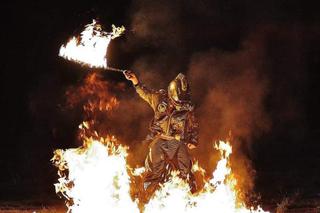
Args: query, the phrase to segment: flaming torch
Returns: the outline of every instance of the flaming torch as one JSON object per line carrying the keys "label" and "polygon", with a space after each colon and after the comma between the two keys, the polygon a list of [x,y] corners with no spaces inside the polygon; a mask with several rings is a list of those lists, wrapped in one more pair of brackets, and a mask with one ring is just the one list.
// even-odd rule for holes
{"label": "flaming torch", "polygon": [[59,57],[60,56],[68,60],[76,62],[85,65],[89,66],[91,68],[103,68],[106,70],[121,72],[124,72],[125,70],[109,67],[107,63],[107,57],[106,57],[108,46],[112,39],[119,37],[125,30],[124,26],[118,27],[112,24],[112,32],[107,32],[103,31],[101,25],[94,20],[91,24],[86,25],[84,31],[82,31],[80,36],[71,38],[66,44],[61,46],[59,53]]}

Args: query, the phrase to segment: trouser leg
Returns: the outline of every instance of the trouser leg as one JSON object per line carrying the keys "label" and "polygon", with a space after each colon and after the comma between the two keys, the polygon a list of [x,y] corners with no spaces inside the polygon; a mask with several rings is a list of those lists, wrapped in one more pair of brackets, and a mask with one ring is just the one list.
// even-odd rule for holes
{"label": "trouser leg", "polygon": [[151,142],[149,146],[149,151],[145,161],[146,175],[144,178],[144,192],[141,197],[140,201],[143,203],[148,203],[150,199],[156,190],[160,187],[159,183],[163,182],[165,177],[164,178],[165,166],[165,158],[166,158],[164,150],[166,145],[166,141],[163,140],[158,138]]}
{"label": "trouser leg", "polygon": [[178,166],[180,173],[181,177],[189,183],[190,189],[192,193],[196,191],[197,189],[194,176],[191,171],[192,163],[191,158],[189,154],[187,146],[185,144],[181,144],[177,152],[177,158]]}
{"label": "trouser leg", "polygon": [[191,159],[186,146],[185,144],[181,144],[179,147],[179,149],[177,151],[177,157],[178,167],[180,171],[182,177],[185,178],[190,174],[191,170]]}
{"label": "trouser leg", "polygon": [[147,157],[145,165],[147,169],[147,174],[145,178],[145,182],[149,183],[156,182],[158,183],[161,182],[163,173],[165,168],[165,164],[164,160],[165,158],[165,154],[162,148],[164,145],[164,141],[160,139],[156,139],[150,144],[149,148],[149,152]]}
{"label": "trouser leg", "polygon": [[190,169],[192,165],[190,156],[186,145],[178,141],[174,140],[170,141],[166,141],[161,139],[156,139],[149,145],[149,151],[148,155],[146,159],[146,164],[147,174],[145,178],[145,182],[144,187],[149,198],[158,188],[159,184],[164,181],[166,173],[165,169],[166,165],[169,161],[175,164],[175,169],[177,169],[180,171],[180,175],[184,180],[188,181],[192,192],[195,188],[194,179]]}

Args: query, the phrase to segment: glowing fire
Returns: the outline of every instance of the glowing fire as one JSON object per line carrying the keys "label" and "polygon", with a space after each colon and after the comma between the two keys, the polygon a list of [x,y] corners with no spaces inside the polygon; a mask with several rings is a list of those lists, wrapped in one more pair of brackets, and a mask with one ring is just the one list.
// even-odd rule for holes
{"label": "glowing fire", "polygon": [[69,101],[68,105],[74,105],[82,102],[86,117],[84,122],[79,125],[80,130],[79,135],[83,143],[82,147],[65,150],[55,150],[52,161],[58,169],[59,178],[55,186],[56,192],[65,198],[69,212],[77,213],[100,212],[116,212],[133,213],[137,212],[152,213],[168,213],[175,212],[180,213],[185,212],[189,213],[204,212],[233,213],[252,213],[265,212],[259,207],[254,209],[246,207],[243,201],[239,198],[237,188],[237,181],[233,175],[230,163],[230,156],[232,152],[232,148],[228,140],[226,142],[220,141],[213,146],[220,154],[220,158],[210,180],[205,179],[206,171],[195,162],[192,169],[193,173],[200,173],[203,178],[204,185],[200,191],[194,194],[190,193],[189,184],[179,178],[177,172],[172,172],[172,177],[158,189],[148,203],[143,206],[141,201],[132,199],[132,192],[141,191],[139,187],[135,188],[133,183],[137,183],[136,178],[142,178],[145,168],[131,169],[126,160],[128,147],[123,146],[112,136],[99,132],[99,122],[95,122],[98,114],[103,112],[103,117],[111,110],[120,104],[108,91],[108,84],[94,73],[90,73],[85,80],[83,85],[76,89],[72,88],[67,95]]}
{"label": "glowing fire", "polygon": [[[121,146],[116,146],[114,136],[107,139],[102,139],[100,141],[88,139],[83,147],[75,149],[61,150],[56,150],[53,160],[58,168],[60,177],[59,182],[55,185],[57,193],[62,193],[67,199],[73,201],[69,205],[69,211],[76,212],[140,212],[136,202],[132,200],[130,196],[130,179],[127,171],[128,167],[126,163],[126,148]],[[220,151],[221,157],[214,172],[211,180],[207,181],[203,189],[198,194],[191,194],[189,186],[187,183],[178,177],[177,172],[172,173],[171,179],[162,185],[160,189],[156,191],[149,203],[145,205],[143,212],[147,213],[196,212],[251,213],[264,212],[260,207],[255,209],[251,208],[247,209],[243,203],[237,199],[237,192],[235,188],[237,181],[233,178],[231,169],[229,163],[229,159],[232,149],[229,143],[221,141],[213,147]],[[203,170],[197,163],[194,170]],[[137,174],[139,176],[143,168],[139,168]],[[68,175],[64,175],[66,170],[68,171]]]}
{"label": "glowing fire", "polygon": [[[189,186],[186,182],[182,180],[174,173],[169,181],[162,185],[161,189],[156,192],[154,196],[146,206],[144,212],[152,213],[183,212],[193,213],[200,212],[212,212],[235,213],[265,212],[259,207],[256,209],[251,208],[247,209],[243,203],[237,199],[236,180],[233,178],[229,164],[229,157],[232,152],[232,146],[227,142],[221,141],[213,147],[220,151],[221,157],[217,164],[217,168],[213,173],[213,178],[205,184],[204,188],[198,194],[191,194]],[[202,168],[195,164],[194,172],[196,170],[203,172]]]}
{"label": "glowing fire", "polygon": [[59,169],[59,175],[60,177],[55,185],[56,192],[64,196],[67,200],[68,212],[84,213],[91,212],[139,212],[137,205],[130,197],[130,181],[126,165],[127,148],[120,145],[115,145],[116,140],[113,136],[108,138],[101,138],[100,141],[89,138],[84,142],[84,146],[76,149],[60,150],[56,150],[52,160]]}
{"label": "glowing fire", "polygon": [[107,68],[107,60],[106,55],[108,46],[111,40],[119,36],[124,32],[125,28],[123,27],[116,27],[112,24],[112,32],[104,32],[99,24],[97,24],[95,20],[90,24],[86,25],[85,30],[82,32],[80,37],[72,37],[66,45],[62,45],[59,52],[59,56],[60,56],[68,60],[74,61],[80,63],[85,64],[91,67],[103,68]]}

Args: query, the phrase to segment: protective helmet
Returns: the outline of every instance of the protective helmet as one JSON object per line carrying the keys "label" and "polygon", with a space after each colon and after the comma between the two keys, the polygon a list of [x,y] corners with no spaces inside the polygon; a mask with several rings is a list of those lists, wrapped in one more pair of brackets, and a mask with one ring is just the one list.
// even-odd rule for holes
{"label": "protective helmet", "polygon": [[189,87],[186,76],[184,74],[180,73],[179,73],[174,80],[171,81],[168,87],[168,95],[170,100],[174,102],[173,103],[177,104],[181,104],[189,101],[190,100],[190,96]]}

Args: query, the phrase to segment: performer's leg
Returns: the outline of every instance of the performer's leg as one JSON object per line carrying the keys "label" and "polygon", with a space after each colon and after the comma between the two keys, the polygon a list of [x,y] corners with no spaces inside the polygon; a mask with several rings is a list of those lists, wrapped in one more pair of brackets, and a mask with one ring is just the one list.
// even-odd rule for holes
{"label": "performer's leg", "polygon": [[187,149],[187,146],[185,144],[181,144],[178,149],[177,154],[178,165],[181,175],[181,176],[186,178],[191,171],[191,159]]}
{"label": "performer's leg", "polygon": [[194,176],[191,171],[192,163],[191,158],[189,154],[187,146],[185,144],[181,144],[177,152],[177,157],[178,165],[181,177],[187,181],[188,181],[191,191],[191,192],[195,192],[197,187],[196,188],[195,180]]}
{"label": "performer's leg", "polygon": [[164,145],[164,141],[160,139],[156,139],[150,144],[149,148],[149,152],[146,161],[147,174],[144,181],[144,187],[146,192],[147,200],[149,199],[158,188],[159,184],[162,180],[164,177],[163,178],[163,173],[165,168],[165,164],[164,160],[165,156],[162,147]]}

